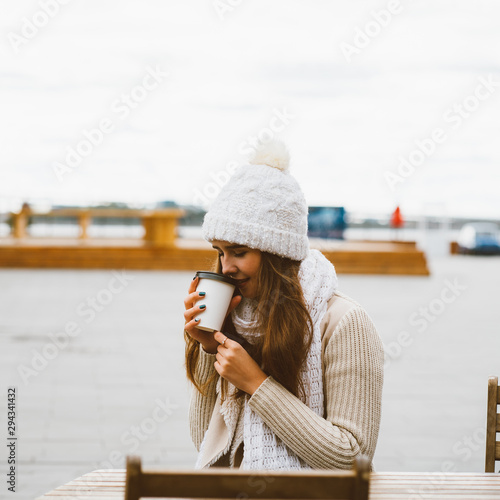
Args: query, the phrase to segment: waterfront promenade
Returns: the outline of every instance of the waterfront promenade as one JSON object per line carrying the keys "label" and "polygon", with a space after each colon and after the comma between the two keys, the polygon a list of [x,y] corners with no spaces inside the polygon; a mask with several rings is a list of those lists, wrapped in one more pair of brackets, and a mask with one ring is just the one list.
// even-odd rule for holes
{"label": "waterfront promenade", "polygon": [[[0,363],[3,396],[0,400],[1,416],[6,414],[7,386],[17,386],[17,418],[18,428],[17,499],[31,499],[93,469],[123,468],[126,454],[141,454],[145,465],[193,467],[196,454],[189,435],[187,416],[190,388],[183,373],[182,300],[193,274],[189,271],[149,271],[0,269]],[[387,352],[382,423],[375,461],[377,471],[463,471],[480,472],[484,470],[484,438],[487,377],[500,372],[500,312],[499,308],[500,258],[451,256],[429,258],[430,276],[339,275],[340,290],[361,302],[376,323]],[[7,468],[4,450],[0,468],[3,478]],[[0,497],[8,493],[3,485]]]}

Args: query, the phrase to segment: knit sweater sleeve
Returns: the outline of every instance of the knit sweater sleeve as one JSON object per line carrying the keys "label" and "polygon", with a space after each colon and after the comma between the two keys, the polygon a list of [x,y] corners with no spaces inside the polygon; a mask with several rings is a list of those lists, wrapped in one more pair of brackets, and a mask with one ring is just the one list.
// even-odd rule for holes
{"label": "knit sweater sleeve", "polygon": [[369,316],[359,305],[347,311],[333,332],[325,349],[323,367],[325,417],[321,417],[271,377],[267,378],[250,398],[249,405],[284,443],[310,466],[317,469],[350,469],[357,454],[363,453],[373,460],[380,425],[384,354],[381,340]]}
{"label": "knit sweater sleeve", "polygon": [[[205,394],[201,394],[194,386],[192,389],[189,411],[190,432],[192,440],[197,450],[199,450],[212,416],[213,410],[216,400],[216,386],[218,377],[215,377],[205,389]],[[206,383],[210,377],[215,371],[214,365],[216,358],[215,354],[206,353],[200,346],[199,358],[195,374],[196,379],[200,385]]]}

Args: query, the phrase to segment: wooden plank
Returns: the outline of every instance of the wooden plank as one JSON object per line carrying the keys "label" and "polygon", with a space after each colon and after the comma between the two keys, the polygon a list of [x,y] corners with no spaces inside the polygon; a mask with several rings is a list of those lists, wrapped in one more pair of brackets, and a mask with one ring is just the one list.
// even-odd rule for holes
{"label": "wooden plank", "polygon": [[169,477],[168,473],[147,473],[141,477],[143,497],[156,496],[159,491],[169,491],[169,497],[185,496],[188,489],[188,498],[256,498],[260,499],[273,498],[301,499],[305,498],[314,499],[330,499],[335,492],[335,498],[352,497],[352,492],[355,486],[355,475],[349,471],[341,471],[335,476],[329,476],[311,473],[302,475],[290,474],[278,475],[259,471],[248,479],[248,473],[240,474],[217,473],[199,475],[194,483],[192,478],[193,474],[173,474]]}
{"label": "wooden plank", "polygon": [[114,500],[117,498],[123,498],[123,492],[116,495],[112,495],[90,494],[83,496],[79,496],[74,493],[71,495],[66,494],[64,495],[52,495],[52,493],[37,498],[36,500],[82,500],[86,498],[93,500]]}
{"label": "wooden plank", "polygon": [[[483,500],[498,500],[498,492],[482,493],[479,495],[475,495],[474,492],[460,491],[438,492],[428,496],[424,491],[421,496],[413,492],[400,491],[402,492],[384,492],[380,494],[376,492],[370,493],[370,500],[386,499],[389,500],[408,500],[414,498],[429,500],[450,500],[456,498]],[[114,496],[93,496],[80,498],[73,496],[57,496],[55,497],[49,496],[40,497],[36,500],[83,500],[83,498],[88,498],[94,500],[114,500],[120,497]],[[121,497],[123,499],[123,493]]]}
{"label": "wooden plank", "polygon": [[142,497],[160,497],[196,499],[203,498],[226,499],[236,498],[301,500],[306,498],[319,500],[328,499],[351,499],[364,500],[368,499],[369,461],[366,457],[357,458],[353,470],[319,470],[283,471],[266,470],[252,471],[224,468],[216,468],[199,470],[142,470],[140,456],[127,456],[127,462],[125,496],[125,500],[137,500]]}
{"label": "wooden plank", "polygon": [[[500,499],[500,475],[496,474],[468,473],[420,473],[392,472],[378,473],[370,473],[370,489],[369,498],[373,500],[384,499],[390,500],[414,498],[425,498],[429,500],[436,500],[458,498],[476,498],[481,500]],[[114,500],[119,497],[123,499],[124,493],[125,473],[124,469],[114,470],[106,470],[94,471],[78,478],[37,500],[73,500],[78,497],[77,492],[81,497],[95,500]],[[110,485],[108,491],[104,490],[106,484]],[[79,489],[82,484],[88,487],[85,489]],[[329,471],[313,471],[323,474]],[[239,470],[230,470],[237,474]]]}
{"label": "wooden plank", "polygon": [[134,456],[128,456],[127,459],[126,484],[125,485],[125,500],[138,500],[141,496],[141,490],[144,492],[142,480],[141,461],[140,457]]}
{"label": "wooden plank", "polygon": [[95,488],[89,488],[85,489],[79,488],[74,488],[76,489],[55,490],[51,492],[49,498],[53,497],[55,498],[68,497],[72,496],[75,498],[82,499],[86,497],[94,498],[94,496],[101,496],[109,498],[112,497],[119,498],[123,498],[125,489],[123,487],[119,490],[99,490]]}
{"label": "wooden plank", "polygon": [[[130,239],[128,245],[119,243],[119,240],[112,240],[113,244],[99,244],[98,240],[86,240],[87,244],[72,244],[69,238],[65,244],[61,244],[61,239],[54,239],[55,243],[51,243],[49,238],[44,239],[44,244],[38,244],[29,239],[21,241],[15,241],[9,244],[0,242],[0,267],[49,268],[86,268],[101,269],[121,267],[125,269],[192,270],[211,268],[216,256],[215,250],[203,247],[196,243],[189,244],[178,239],[179,246],[168,248],[157,248],[147,245],[138,245]],[[334,263],[338,272],[348,274],[371,274],[428,275],[429,272],[424,254],[409,244],[401,245],[389,244],[384,247],[380,244],[366,244],[344,242],[343,246],[335,250],[322,250],[326,257]]]}
{"label": "wooden plank", "polygon": [[373,484],[370,488],[370,492],[381,491],[404,491],[421,489],[425,489],[429,492],[446,491],[453,491],[457,490],[466,491],[464,490],[473,491],[478,491],[500,492],[500,485],[497,480],[496,484],[485,485],[479,484],[468,484],[470,485],[459,484],[452,481],[448,481],[442,484],[434,486],[427,483],[413,484],[410,483],[401,485],[390,485],[382,486]]}
{"label": "wooden plank", "polygon": [[55,209],[49,212],[41,213],[30,211],[29,215],[40,218],[61,217],[77,217],[82,214],[88,214],[92,217],[99,218],[141,218],[145,216],[157,216],[162,217],[169,216],[175,218],[182,217],[185,213],[185,211],[181,209],[156,209],[152,210],[136,209],[122,209],[114,208],[110,209],[90,208],[64,208],[60,209]]}
{"label": "wooden plank", "polygon": [[487,405],[486,439],[485,446],[485,472],[495,472],[495,460],[500,457],[500,453],[498,443],[496,443],[497,411],[498,379],[498,377],[493,376],[488,378]]}
{"label": "wooden plank", "polygon": [[385,493],[379,494],[376,493],[370,494],[370,500],[409,500],[413,499],[432,500],[451,500],[459,498],[463,498],[465,500],[498,500],[498,492],[490,493],[485,493],[477,495],[473,492],[463,492],[459,491],[439,492],[431,494],[426,494],[424,491],[421,495],[413,491],[408,492],[404,491],[396,492],[392,494]]}
{"label": "wooden plank", "polygon": [[471,477],[463,476],[462,473],[454,473],[454,475],[450,477],[449,475],[443,476],[437,475],[433,477],[415,477],[411,476],[397,477],[382,477],[376,476],[372,473],[371,483],[375,484],[381,482],[385,482],[391,484],[404,484],[415,483],[438,484],[444,484],[448,483],[459,484],[485,484],[500,485],[500,475],[493,473],[485,473],[479,477]]}

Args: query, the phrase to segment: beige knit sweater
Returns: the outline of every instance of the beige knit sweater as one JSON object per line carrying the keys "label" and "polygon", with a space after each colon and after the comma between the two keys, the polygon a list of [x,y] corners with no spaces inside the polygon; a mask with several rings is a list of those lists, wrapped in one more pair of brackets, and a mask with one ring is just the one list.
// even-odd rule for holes
{"label": "beige knit sweater", "polygon": [[[381,340],[371,319],[360,305],[344,294],[337,292],[328,303],[328,309],[321,323],[323,380],[325,409],[323,418],[314,413],[310,408],[271,377],[267,378],[249,399],[250,406],[288,447],[314,469],[349,469],[357,455],[361,453],[373,459],[378,436],[381,412],[384,353]],[[208,443],[214,450],[204,450],[205,457],[202,467],[219,466],[240,467],[243,451],[243,412],[241,412],[235,427],[228,432],[220,432],[223,420],[218,415],[219,406],[216,393],[216,380],[208,388],[206,397],[193,388],[189,412],[191,437],[198,451],[208,429],[222,440],[218,447]],[[215,356],[200,349],[200,357],[196,373],[197,380],[203,385],[214,371]]]}

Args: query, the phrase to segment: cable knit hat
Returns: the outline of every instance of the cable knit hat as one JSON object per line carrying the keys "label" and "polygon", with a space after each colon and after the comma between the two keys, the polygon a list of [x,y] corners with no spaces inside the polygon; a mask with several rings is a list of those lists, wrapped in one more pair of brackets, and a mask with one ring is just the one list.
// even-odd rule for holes
{"label": "cable knit hat", "polygon": [[301,261],[307,256],[309,247],[307,235],[307,220],[308,208],[303,194],[297,182],[289,173],[289,154],[285,145],[280,140],[258,145],[250,164],[239,167],[221,191],[205,216],[203,226],[203,236],[207,241],[218,240],[239,244],[263,251]]}

